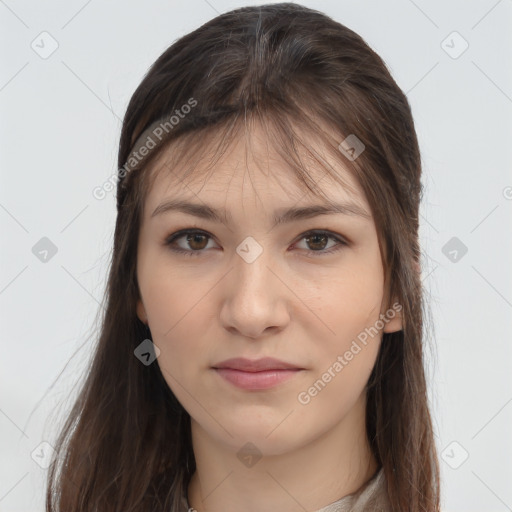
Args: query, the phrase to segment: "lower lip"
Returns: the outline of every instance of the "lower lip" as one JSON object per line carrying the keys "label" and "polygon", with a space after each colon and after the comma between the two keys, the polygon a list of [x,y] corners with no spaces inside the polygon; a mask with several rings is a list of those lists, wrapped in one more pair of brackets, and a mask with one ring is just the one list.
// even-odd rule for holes
{"label": "lower lip", "polygon": [[222,377],[239,388],[257,390],[267,389],[275,386],[290,379],[301,371],[299,370],[273,370],[254,372],[250,372],[226,368],[215,368],[215,371]]}

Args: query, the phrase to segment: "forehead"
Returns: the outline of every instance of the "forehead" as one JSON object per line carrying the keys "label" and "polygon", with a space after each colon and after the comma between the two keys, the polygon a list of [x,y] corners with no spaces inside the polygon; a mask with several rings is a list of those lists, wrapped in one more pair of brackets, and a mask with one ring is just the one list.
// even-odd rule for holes
{"label": "forehead", "polygon": [[294,135],[292,147],[273,126],[259,122],[206,132],[190,133],[171,142],[146,170],[149,177],[148,189],[145,202],[148,210],[155,207],[160,200],[172,197],[189,198],[196,196],[220,201],[224,204],[238,195],[243,202],[255,195],[264,198],[265,205],[276,204],[287,205],[316,197],[317,202],[348,200],[371,212],[364,193],[347,161],[341,154],[337,146],[343,137],[328,129],[320,135],[297,130]]}

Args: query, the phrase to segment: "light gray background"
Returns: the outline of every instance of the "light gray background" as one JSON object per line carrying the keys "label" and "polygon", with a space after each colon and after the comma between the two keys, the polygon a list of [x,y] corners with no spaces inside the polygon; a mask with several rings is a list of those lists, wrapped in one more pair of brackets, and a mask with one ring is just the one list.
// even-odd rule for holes
{"label": "light gray background", "polygon": [[[75,385],[94,344],[95,317],[103,294],[115,219],[115,194],[96,201],[91,191],[114,174],[121,121],[130,96],[153,61],[177,38],[220,13],[249,3],[237,0],[136,1],[82,1],[20,2],[0,1],[2,63],[0,71],[1,147],[0,221],[2,237],[0,296],[2,328],[0,371],[0,511],[43,511],[44,467],[50,448],[44,443],[53,440],[59,403],[70,405]],[[435,355],[429,359],[428,371],[437,442],[441,456],[444,512],[512,511],[512,383],[510,379],[512,290],[512,152],[512,0],[458,1],[306,1],[302,4],[321,10],[360,34],[384,59],[411,103],[423,156],[425,197],[422,207],[421,241],[424,253],[424,282],[430,297],[435,330]],[[32,251],[43,236],[57,246],[57,253],[43,262]],[[83,346],[56,382],[56,378],[79,346]],[[48,56],[52,43],[59,47]],[[468,248],[463,256],[461,242]]]}

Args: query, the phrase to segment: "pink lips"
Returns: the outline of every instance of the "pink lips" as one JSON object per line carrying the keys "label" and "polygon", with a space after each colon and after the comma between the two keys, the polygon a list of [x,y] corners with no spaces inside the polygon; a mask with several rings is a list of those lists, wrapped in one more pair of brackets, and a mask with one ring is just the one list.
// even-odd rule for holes
{"label": "pink lips", "polygon": [[259,390],[273,387],[291,378],[304,368],[272,358],[267,357],[256,360],[251,360],[243,358],[235,358],[226,360],[213,366],[213,369],[222,377],[236,386],[245,389]]}

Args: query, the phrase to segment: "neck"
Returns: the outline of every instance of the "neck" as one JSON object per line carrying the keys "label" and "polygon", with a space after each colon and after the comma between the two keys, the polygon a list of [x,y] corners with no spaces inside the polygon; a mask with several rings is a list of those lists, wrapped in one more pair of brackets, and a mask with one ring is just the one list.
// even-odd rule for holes
{"label": "neck", "polygon": [[188,504],[198,512],[224,512],[234,510],[243,510],[247,512],[260,512],[264,510],[278,510],[282,512],[302,512],[306,510],[318,510],[356,491],[374,475],[378,466],[367,441],[365,425],[365,398],[364,393],[358,402],[344,419],[318,437],[290,451],[283,453],[264,453],[256,463],[247,467],[242,464],[237,455],[241,447],[224,444],[213,438],[192,419],[192,440],[197,469],[191,478],[188,488]]}

